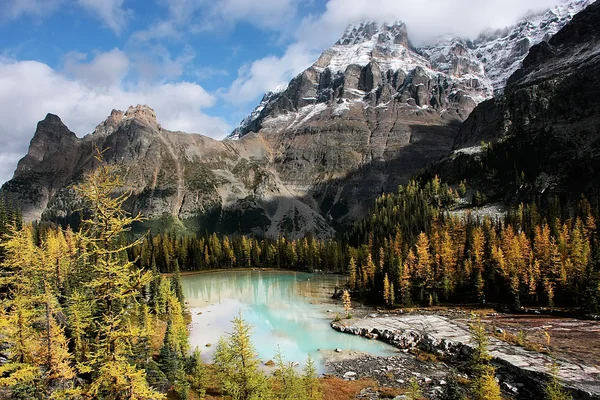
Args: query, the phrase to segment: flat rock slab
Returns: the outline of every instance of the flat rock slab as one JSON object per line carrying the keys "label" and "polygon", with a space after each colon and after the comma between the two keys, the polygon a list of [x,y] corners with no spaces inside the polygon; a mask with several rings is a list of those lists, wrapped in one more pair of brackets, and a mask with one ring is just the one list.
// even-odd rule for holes
{"label": "flat rock slab", "polygon": [[[460,322],[436,315],[400,315],[402,316],[371,317],[332,323],[332,327],[339,331],[378,339],[392,344],[400,348],[408,348],[417,347],[449,354],[461,354],[468,355],[472,351],[471,338],[468,326]],[[511,372],[524,375],[535,380],[546,377],[548,372],[548,366],[553,362],[549,356],[501,341],[490,336],[489,349],[496,362],[508,368]],[[565,386],[573,390],[578,397],[584,399],[600,399],[600,369],[592,366],[584,365],[562,360],[557,360],[560,368],[559,376]]]}

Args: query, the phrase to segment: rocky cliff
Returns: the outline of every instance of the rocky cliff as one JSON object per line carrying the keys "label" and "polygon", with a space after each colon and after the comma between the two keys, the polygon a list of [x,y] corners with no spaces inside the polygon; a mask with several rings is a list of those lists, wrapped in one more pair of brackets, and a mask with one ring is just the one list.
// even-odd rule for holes
{"label": "rocky cliff", "polygon": [[[594,3],[575,16],[572,21],[549,40],[532,47],[519,70],[510,77],[504,94],[486,102],[477,107],[461,128],[454,145],[454,159],[458,155],[479,158],[483,157],[490,170],[496,169],[492,177],[502,186],[510,183],[515,184],[515,175],[521,175],[520,185],[525,184],[534,193],[543,193],[548,190],[560,192],[589,192],[597,190],[600,186],[599,174],[600,168],[600,74],[600,3]],[[509,175],[503,174],[500,168],[501,164],[514,166]],[[491,143],[484,155],[481,142]],[[459,169],[456,161],[453,167],[446,165],[444,169]]]}
{"label": "rocky cliff", "polygon": [[[76,207],[70,187],[94,167],[93,152],[95,145],[104,150],[108,161],[117,165],[133,195],[128,206],[132,212],[140,211],[151,220],[167,218],[192,230],[259,232],[274,236],[281,232],[296,237],[311,232],[323,237],[350,223],[365,211],[377,195],[407,181],[416,172],[457,148],[467,147],[485,137],[499,137],[498,130],[504,133],[508,122],[494,102],[517,101],[516,89],[509,89],[505,96],[479,106],[477,113],[461,127],[474,108],[503,86],[506,71],[517,68],[531,45],[548,37],[569,21],[590,0],[578,0],[542,14],[529,17],[512,28],[487,34],[474,41],[443,37],[434,44],[417,48],[412,45],[405,25],[365,23],[350,26],[340,40],[286,86],[267,94],[259,106],[228,139],[220,142],[203,136],[165,130],[159,125],[152,109],[146,106],[131,107],[125,112],[115,111],[90,134],[80,139],[55,116],[50,114],[39,123],[28,153],[20,162],[13,179],[2,187],[4,194],[18,200],[26,219],[66,219]],[[558,36],[550,45],[534,46],[518,78],[511,79],[511,88],[527,86],[536,62],[569,50],[560,46]],[[479,120],[499,129],[488,130],[473,122]],[[535,104],[536,110],[545,104],[541,97]],[[581,49],[577,63],[587,60]],[[531,124],[531,118],[519,122]],[[534,97],[537,92],[525,92]]]}

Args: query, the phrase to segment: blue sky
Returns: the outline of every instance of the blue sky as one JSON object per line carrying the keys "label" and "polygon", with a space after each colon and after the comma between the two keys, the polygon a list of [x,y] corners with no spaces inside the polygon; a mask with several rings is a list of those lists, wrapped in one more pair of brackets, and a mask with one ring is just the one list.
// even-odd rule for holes
{"label": "blue sky", "polygon": [[386,21],[401,20],[406,21],[413,43],[427,41],[438,35],[451,33],[466,37],[474,37],[484,29],[506,27],[529,10],[550,7],[561,0],[376,0],[0,0],[0,183],[10,178],[19,158],[25,155],[37,122],[49,112],[59,115],[71,130],[82,136],[93,131],[94,127],[108,116],[113,108],[124,109],[133,104],[147,104],[155,109],[160,123],[167,129],[206,134],[217,139],[223,138],[256,106],[264,92],[285,83],[315,61],[319,54],[339,38],[348,24],[366,20]]}

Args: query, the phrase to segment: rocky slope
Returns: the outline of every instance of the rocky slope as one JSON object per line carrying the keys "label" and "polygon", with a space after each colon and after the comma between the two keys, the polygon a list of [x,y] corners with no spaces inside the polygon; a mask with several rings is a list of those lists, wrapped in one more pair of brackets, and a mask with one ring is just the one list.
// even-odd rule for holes
{"label": "rocky slope", "polygon": [[475,41],[443,38],[433,45],[416,48],[410,42],[406,27],[403,23],[385,24],[365,23],[349,26],[343,37],[331,48],[326,50],[313,65],[293,79],[289,84],[266,95],[261,103],[230,136],[235,140],[257,132],[269,142],[275,153],[274,166],[286,184],[292,185],[328,219],[343,224],[364,212],[364,205],[381,192],[395,190],[398,184],[404,183],[420,169],[446,155],[462,123],[476,106],[502,88],[508,76],[517,69],[532,45],[553,35],[591,1],[579,0],[527,18],[508,29],[483,35]]}
{"label": "rocky slope", "polygon": [[[464,175],[475,172],[472,165],[483,161],[491,172],[490,178],[501,188],[509,184],[524,184],[533,193],[543,193],[549,190],[560,192],[593,192],[600,187],[600,101],[598,97],[600,90],[600,3],[594,3],[574,17],[572,21],[548,41],[532,47],[521,68],[509,80],[504,94],[481,104],[471,115],[461,128],[454,145],[455,151],[441,169]],[[513,169],[507,174],[503,173],[500,165],[514,165]],[[483,142],[494,143],[485,153],[479,144]],[[523,182],[515,182],[515,170],[523,176]]]}
{"label": "rocky slope", "polygon": [[[157,122],[154,111],[146,106],[131,107],[125,112],[115,111],[89,135],[79,140],[56,116],[50,114],[39,123],[28,153],[19,163],[13,179],[2,187],[3,192],[17,200],[22,208],[25,219],[32,220],[42,217],[53,219],[65,218],[78,207],[69,185],[77,181],[94,166],[94,148],[107,149],[105,156],[107,161],[117,166],[124,179],[125,187],[133,192],[128,208],[133,212],[141,211],[148,219],[167,218],[186,221],[189,228],[198,230],[211,229],[226,231],[258,231],[283,224],[290,213],[297,223],[290,231],[298,235],[313,231],[322,234],[331,234],[330,228],[320,215],[296,198],[267,167],[271,156],[270,146],[259,137],[237,142],[219,142],[204,136],[164,130]],[[241,212],[246,216],[243,220],[237,218]]]}
{"label": "rocky slope", "polygon": [[[107,150],[106,159],[118,166],[133,196],[128,206],[134,212],[140,211],[150,219],[168,219],[194,230],[264,232],[274,236],[281,232],[298,237],[310,232],[326,237],[363,214],[377,195],[407,181],[417,171],[450,152],[454,144],[458,149],[478,142],[484,137],[497,135],[472,126],[478,117],[470,118],[455,142],[462,123],[475,107],[501,86],[505,78],[501,73],[517,67],[530,44],[546,38],[561,27],[591,0],[579,0],[540,15],[532,16],[509,29],[484,36],[475,41],[442,39],[433,45],[416,48],[411,44],[405,25],[365,23],[350,26],[340,40],[286,86],[266,95],[261,104],[234,133],[231,140],[220,142],[201,136],[163,130],[151,108],[144,106],[131,107],[127,112],[115,111],[89,135],[79,140],[56,116],[50,114],[39,124],[27,155],[20,162],[13,179],[2,187],[4,194],[17,200],[28,220],[41,218],[64,219],[76,208],[69,185],[77,181],[94,166],[93,155],[94,145]],[[537,46],[525,63],[525,70],[531,66],[534,58],[543,56]],[[491,126],[505,126],[504,120],[496,121],[499,111],[493,109]],[[478,109],[493,108],[494,103],[484,102]],[[525,84],[514,80],[512,87]]]}

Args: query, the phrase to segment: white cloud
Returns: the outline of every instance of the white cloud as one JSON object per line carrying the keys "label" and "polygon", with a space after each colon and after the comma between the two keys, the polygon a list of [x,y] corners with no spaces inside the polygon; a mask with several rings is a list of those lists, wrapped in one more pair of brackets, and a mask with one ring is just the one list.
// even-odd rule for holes
{"label": "white cloud", "polygon": [[164,81],[173,80],[179,78],[195,59],[196,55],[192,47],[186,45],[178,55],[174,57],[168,49],[160,44],[139,44],[141,45],[132,49],[132,62],[135,69],[139,74],[142,81],[153,81],[160,80]]}
{"label": "white cloud", "polygon": [[187,33],[210,32],[221,32],[228,31],[234,28],[236,24],[241,22],[249,24],[261,29],[278,32],[288,31],[294,28],[293,22],[297,17],[299,8],[304,0],[158,0],[167,10],[166,18],[161,19],[148,28],[138,31],[132,35],[132,41],[136,42],[172,38],[181,39]]}
{"label": "white cloud", "polygon": [[77,0],[81,7],[85,9],[93,16],[97,18],[116,34],[119,35],[125,27],[128,15],[131,13],[124,9],[123,6],[124,0]]}
{"label": "white cloud", "polygon": [[91,87],[110,87],[115,85],[119,85],[129,70],[130,63],[128,57],[120,49],[114,49],[107,52],[97,54],[89,63],[86,63],[88,55],[83,53],[75,52],[68,53],[65,58],[64,69],[67,74]]}
{"label": "white cloud", "polygon": [[466,0],[420,0],[417,6],[412,0],[329,0],[322,15],[305,19],[303,26],[298,32],[297,40],[310,42],[318,46],[328,46],[338,38],[349,23],[364,21],[391,22],[398,20],[406,23],[412,41],[418,43],[446,34],[451,34],[463,37],[473,38],[486,29],[499,29],[510,25],[530,11],[539,11],[553,6],[561,2],[560,0],[488,0],[484,1]]}
{"label": "white cloud", "polygon": [[224,77],[229,75],[229,71],[225,69],[206,66],[208,67],[201,67],[193,69],[193,75],[197,77],[198,79],[202,80],[214,77],[220,76]]}
{"label": "white cloud", "polygon": [[312,64],[318,55],[318,53],[308,48],[302,43],[297,43],[288,47],[285,53],[282,57],[271,56],[260,59],[250,64],[242,66],[239,70],[237,79],[231,85],[222,95],[229,103],[238,106],[242,106],[256,99],[256,96],[288,82],[295,75]]}
{"label": "white cloud", "polygon": [[[48,17],[61,8],[70,7],[74,0],[0,0],[0,21],[5,20],[9,21],[18,19],[25,16],[40,18]],[[76,0],[76,4],[85,10],[91,16],[101,21],[102,23],[116,34],[120,35],[126,25],[127,20],[131,13],[130,11],[123,8],[124,0]]]}
{"label": "white cloud", "polygon": [[201,133],[220,139],[230,131],[230,127],[223,119],[207,116],[202,110],[215,104],[216,98],[197,84],[189,82],[138,85],[135,89],[128,89],[121,85],[117,74],[100,80],[114,84],[90,87],[89,72],[106,57],[111,57],[111,54],[99,54],[90,62],[88,71],[85,65],[76,66],[77,73],[70,77],[51,68],[46,64],[34,61],[19,61],[0,59],[0,182],[9,179],[12,175],[18,159],[25,155],[37,123],[48,113],[58,114],[69,128],[80,136],[92,132],[95,126],[107,117],[113,108],[125,110],[130,104],[147,104],[155,109],[159,122],[167,129]]}
{"label": "white cloud", "polygon": [[300,0],[221,0],[219,1],[200,1],[199,3],[208,7],[201,9],[205,15],[200,24],[193,27],[197,30],[213,30],[227,28],[232,26],[238,22],[243,21],[262,29],[275,30],[286,30],[292,20],[293,21],[296,15]]}
{"label": "white cloud", "polygon": [[14,20],[24,16],[38,17],[43,17],[55,11],[62,2],[64,0],[3,0],[0,4],[0,21],[5,20]]}

